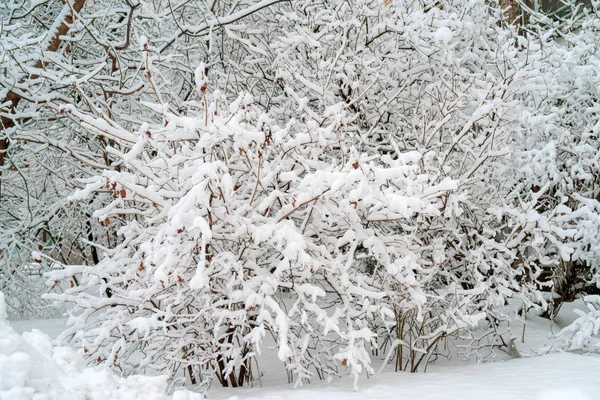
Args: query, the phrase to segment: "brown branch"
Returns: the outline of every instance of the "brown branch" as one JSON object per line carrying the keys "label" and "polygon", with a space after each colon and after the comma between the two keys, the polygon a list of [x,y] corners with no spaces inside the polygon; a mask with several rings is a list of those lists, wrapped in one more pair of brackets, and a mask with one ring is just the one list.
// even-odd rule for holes
{"label": "brown branch", "polygon": [[119,46],[115,47],[116,50],[121,51],[127,49],[130,43],[130,39],[131,27],[133,18],[133,14],[135,10],[136,9],[142,4],[140,3],[139,3],[135,5],[129,5],[130,7],[130,11],[128,14],[127,19],[128,17],[126,28],[126,36],[125,43],[121,46]]}
{"label": "brown branch", "polygon": [[311,202],[315,202],[323,195],[331,190],[332,189],[328,188],[320,194],[315,196],[312,198],[301,203],[283,216],[279,218],[277,222],[279,223],[286,219],[300,208]]}

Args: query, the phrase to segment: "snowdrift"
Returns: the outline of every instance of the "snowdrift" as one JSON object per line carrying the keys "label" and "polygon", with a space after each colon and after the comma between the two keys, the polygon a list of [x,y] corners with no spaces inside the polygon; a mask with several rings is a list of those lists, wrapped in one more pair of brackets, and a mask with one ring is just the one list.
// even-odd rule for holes
{"label": "snowdrift", "polygon": [[85,368],[83,362],[74,350],[64,347],[53,347],[49,336],[36,329],[21,335],[15,332],[6,319],[4,296],[0,291],[0,400],[130,400],[134,399],[155,400],[201,400],[202,395],[183,390],[174,393],[172,397],[165,394],[167,387],[167,376],[132,376],[125,378],[119,376],[104,367]]}

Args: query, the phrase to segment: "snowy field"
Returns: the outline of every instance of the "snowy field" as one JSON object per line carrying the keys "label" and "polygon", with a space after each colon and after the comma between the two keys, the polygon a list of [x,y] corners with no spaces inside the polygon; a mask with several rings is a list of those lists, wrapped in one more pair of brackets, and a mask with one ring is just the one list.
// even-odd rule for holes
{"label": "snowy field", "polygon": [[[349,377],[326,382],[316,382],[294,389],[292,385],[282,384],[281,375],[286,375],[278,363],[263,359],[261,367],[271,378],[267,381],[257,382],[253,388],[225,389],[213,386],[206,397],[210,399],[249,400],[332,400],[375,399],[440,400],[444,399],[479,400],[591,400],[600,399],[600,358],[570,353],[552,353],[540,356],[532,356],[531,349],[547,346],[551,343],[551,327],[548,321],[534,316],[528,316],[525,343],[517,343],[523,358],[511,359],[504,353],[505,361],[474,365],[458,365],[447,362],[443,365],[433,365],[427,373],[410,374],[385,371],[369,378],[363,377],[359,383],[359,390],[354,393]],[[0,400],[110,400],[114,399],[173,400],[198,400],[205,397],[183,389],[169,396],[164,394],[167,385],[166,378],[137,376],[122,378],[102,367],[86,367],[76,352],[68,348],[53,346],[52,340],[64,327],[64,320],[0,322]],[[553,329],[560,329],[560,325],[570,323],[574,317],[573,310],[577,305],[568,305],[562,311]],[[522,326],[515,322],[512,330],[520,332]]]}
{"label": "snowy field", "polygon": [[600,399],[600,358],[563,353],[531,358],[516,359],[498,363],[443,368],[422,374],[415,374],[386,372],[361,381],[358,392],[353,392],[351,382],[335,382],[330,385],[321,383],[313,384],[297,389],[286,386],[281,386],[274,388],[253,388],[234,391],[215,390],[210,397],[217,399],[226,399],[230,396],[237,396],[239,400],[274,400],[278,399],[297,400],[339,400],[382,399],[431,400],[453,399],[470,400],[585,400]]}

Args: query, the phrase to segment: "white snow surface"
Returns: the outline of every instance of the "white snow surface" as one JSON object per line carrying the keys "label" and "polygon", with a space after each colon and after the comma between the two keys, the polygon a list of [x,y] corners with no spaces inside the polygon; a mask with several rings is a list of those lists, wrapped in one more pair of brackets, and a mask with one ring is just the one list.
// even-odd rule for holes
{"label": "white snow surface", "polygon": [[411,374],[407,372],[385,372],[360,381],[358,392],[352,391],[352,382],[314,383],[296,389],[283,385],[273,388],[213,389],[210,399],[249,400],[363,400],[367,399],[380,400],[392,399],[415,400],[569,400],[600,400],[600,358],[567,353],[555,353],[544,356],[515,359],[503,362],[462,366],[449,366],[425,373]]}

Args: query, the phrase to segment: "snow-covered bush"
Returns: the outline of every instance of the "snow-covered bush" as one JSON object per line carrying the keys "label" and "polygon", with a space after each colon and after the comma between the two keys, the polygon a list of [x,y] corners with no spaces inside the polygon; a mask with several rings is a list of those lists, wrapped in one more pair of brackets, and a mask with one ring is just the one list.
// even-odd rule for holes
{"label": "snow-covered bush", "polygon": [[579,13],[574,10],[567,19],[552,21],[542,15],[534,15],[532,30],[540,33],[527,49],[533,68],[530,73],[522,104],[520,135],[514,137],[514,170],[509,173],[514,183],[507,200],[528,203],[529,211],[518,218],[522,221],[513,224],[522,236],[530,236],[521,241],[527,248],[519,254],[530,259],[541,284],[550,292],[547,316],[554,317],[564,301],[574,301],[578,293],[597,293],[600,287],[600,267],[599,263],[600,235],[598,213],[600,206],[600,159],[598,135],[600,131],[598,92],[600,81],[597,66],[600,60],[597,26],[600,15],[597,3],[591,8]]}
{"label": "snow-covered bush", "polygon": [[[401,1],[226,0],[215,2],[128,2],[117,8],[111,0],[71,1],[1,3],[3,64],[0,79],[2,129],[0,148],[10,145],[1,158],[0,237],[3,287],[12,290],[8,302],[15,311],[33,264],[41,272],[51,268],[48,283],[60,293],[50,296],[73,313],[67,336],[83,348],[91,362],[102,362],[126,373],[142,370],[205,384],[213,377],[223,385],[239,386],[253,377],[265,334],[274,336],[279,357],[296,383],[311,378],[372,370],[371,352],[407,371],[421,370],[450,337],[474,338],[472,327],[488,325],[480,337],[491,337],[506,316],[506,300],[517,293],[527,307],[549,308],[550,316],[577,291],[594,288],[598,281],[598,193],[597,17],[545,22],[536,29],[505,27],[503,11],[491,0]],[[541,292],[553,288],[553,299]]]}
{"label": "snow-covered bush", "polygon": [[[106,361],[129,372],[138,363],[129,357],[141,349],[147,354],[141,367],[183,369],[197,380],[202,367],[215,372],[220,381],[239,386],[249,374],[257,345],[260,328],[277,335],[281,357],[299,382],[313,367],[321,377],[338,372],[340,366],[350,366],[355,375],[369,365],[368,344],[386,346],[388,359],[395,355],[398,367],[415,371],[427,362],[443,338],[464,333],[485,316],[493,327],[502,316],[505,299],[519,288],[519,271],[513,268],[519,238],[506,239],[494,209],[506,192],[502,182],[514,130],[518,128],[518,106],[523,92],[520,69],[530,65],[515,46],[515,33],[496,24],[502,13],[477,0],[467,2],[447,1],[440,7],[412,2],[396,2],[387,7],[378,1],[274,4],[245,15],[249,23],[262,29],[223,25],[207,34],[206,65],[195,71],[195,89],[163,55],[163,50],[175,57],[177,47],[160,47],[159,38],[141,37],[137,62],[144,67],[148,92],[160,106],[118,108],[108,113],[89,105],[57,109],[106,143],[111,168],[81,193],[111,194],[116,198],[94,214],[103,224],[125,225],[107,251],[97,267],[72,266],[51,275],[51,284],[64,278],[77,283],[59,299],[77,304],[74,330],[85,320],[95,327],[76,336],[93,360]],[[224,298],[219,318],[210,313],[212,302],[197,300],[212,284]],[[132,11],[132,29],[139,34],[145,32]],[[234,99],[240,91],[252,93],[252,100]],[[186,82],[177,95],[168,86]],[[221,92],[206,101],[214,86]],[[248,133],[238,133],[242,120]],[[298,255],[287,254],[290,245]]]}
{"label": "snow-covered bush", "polygon": [[[229,106],[219,93],[207,97],[207,84],[199,68],[197,85],[207,103],[191,102],[189,106],[198,110],[186,118],[169,112],[167,105],[145,104],[163,118],[161,123],[144,123],[132,133],[69,108],[61,110],[89,123],[94,133],[109,135],[122,146],[108,150],[122,161],[119,171],[108,171],[88,182],[87,189],[75,195],[74,200],[82,199],[94,191],[109,191],[115,199],[93,215],[108,224],[115,217],[127,218],[129,222],[119,230],[122,244],[107,251],[98,266],[70,266],[49,276],[52,281],[78,275],[79,285],[54,298],[74,304],[69,332],[92,360],[106,361],[125,372],[170,370],[173,377],[182,368],[194,383],[214,374],[222,385],[241,386],[251,375],[254,359],[266,334],[276,337],[278,355],[298,382],[316,373],[322,376],[337,374],[340,367],[348,367],[356,378],[362,370],[371,371],[369,351],[376,338],[369,325],[376,319],[388,325],[395,317],[390,305],[398,290],[416,313],[426,313],[427,295],[416,278],[418,239],[409,231],[403,232],[400,224],[440,214],[441,197],[457,185],[448,179],[434,183],[420,171],[418,152],[399,152],[393,155],[368,154],[357,149],[352,135],[341,135],[336,116],[325,126],[291,120],[283,126],[255,107],[249,95],[242,95]],[[357,268],[358,249],[368,249],[383,267],[367,272]],[[390,280],[395,283],[391,293],[378,285]],[[457,304],[451,315],[462,317],[461,304]],[[103,296],[108,288],[113,296]]]}
{"label": "snow-covered bush", "polygon": [[600,296],[596,295],[590,295],[582,297],[588,309],[587,312],[577,309],[573,311],[580,317],[568,326],[562,329],[556,336],[556,341],[552,347],[553,350],[572,351],[581,351],[595,353],[600,352]]}
{"label": "snow-covered bush", "polygon": [[[240,385],[250,376],[264,331],[276,336],[280,357],[298,382],[314,373],[323,378],[348,366],[355,376],[370,365],[369,351],[381,347],[399,369],[417,370],[428,362],[443,339],[465,334],[485,317],[493,331],[503,317],[505,300],[519,290],[525,300],[536,295],[537,285],[525,285],[537,276],[517,264],[531,244],[507,216],[526,216],[529,205],[516,199],[505,201],[515,182],[506,178],[516,131],[522,130],[519,108],[528,89],[533,68],[514,31],[496,24],[503,14],[482,1],[443,1],[443,6],[399,1],[387,6],[378,1],[316,3],[302,0],[290,4],[264,1],[243,15],[250,25],[223,25],[207,31],[208,48],[194,47],[189,54],[207,63],[194,70],[176,63],[180,41],[161,44],[158,25],[149,31],[137,9],[132,10],[131,30],[140,37],[138,51],[129,53],[143,70],[144,91],[105,111],[94,102],[56,107],[59,116],[107,144],[105,158],[112,167],[89,181],[76,204],[102,204],[93,216],[105,226],[122,227],[111,241],[94,241],[103,249],[96,265],[68,266],[50,275],[50,284],[66,280],[73,286],[53,299],[74,304],[71,333],[93,361],[104,361],[128,373],[139,368],[156,371],[168,368],[174,377],[182,370],[197,384],[214,373],[221,384]],[[87,86],[77,86],[81,97],[93,92],[98,78],[93,74]]]}

